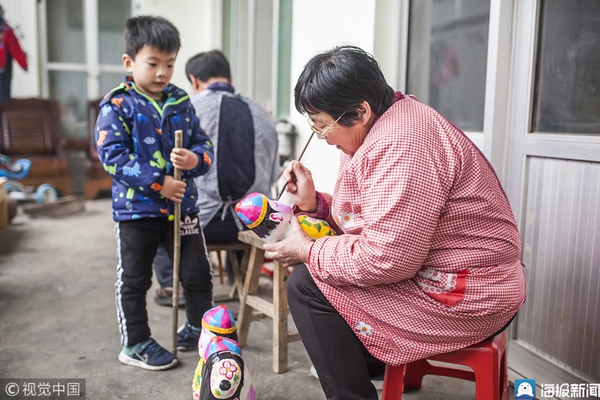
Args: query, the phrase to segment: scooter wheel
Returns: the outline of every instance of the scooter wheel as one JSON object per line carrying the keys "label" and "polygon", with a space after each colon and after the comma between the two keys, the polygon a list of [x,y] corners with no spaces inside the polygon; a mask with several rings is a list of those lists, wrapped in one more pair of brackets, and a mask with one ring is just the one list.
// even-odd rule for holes
{"label": "scooter wheel", "polygon": [[36,201],[39,203],[48,203],[56,201],[58,197],[58,194],[56,190],[52,185],[48,184],[41,184],[36,190]]}
{"label": "scooter wheel", "polygon": [[18,182],[14,181],[7,181],[5,184],[5,190],[8,195],[13,192],[21,192],[25,194],[26,190],[25,186]]}

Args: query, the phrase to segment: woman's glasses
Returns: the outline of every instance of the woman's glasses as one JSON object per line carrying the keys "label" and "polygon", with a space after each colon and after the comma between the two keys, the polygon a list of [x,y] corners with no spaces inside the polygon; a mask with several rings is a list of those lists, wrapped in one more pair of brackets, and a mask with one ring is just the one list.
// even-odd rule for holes
{"label": "woman's glasses", "polygon": [[320,139],[326,139],[326,135],[331,128],[345,115],[346,111],[344,111],[336,120],[331,123],[321,132],[314,127],[314,123],[309,117],[308,119],[308,123],[313,133]]}

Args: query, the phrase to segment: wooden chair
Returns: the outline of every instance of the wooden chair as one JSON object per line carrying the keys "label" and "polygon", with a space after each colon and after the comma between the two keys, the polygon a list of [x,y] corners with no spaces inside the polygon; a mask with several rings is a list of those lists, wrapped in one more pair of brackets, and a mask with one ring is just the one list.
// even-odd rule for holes
{"label": "wooden chair", "polygon": [[29,159],[31,163],[31,168],[27,176],[19,182],[25,186],[33,186],[37,187],[45,183],[52,185],[62,196],[72,195],[73,191],[72,179],[70,173],[68,157],[60,143],[61,138],[60,125],[60,111],[58,101],[49,99],[28,98],[30,99],[13,99],[0,102],[0,152],[8,157],[16,159],[21,158]]}
{"label": "wooden chair", "polygon": [[89,139],[89,145],[87,149],[85,161],[85,181],[84,188],[86,199],[94,199],[98,196],[100,192],[111,192],[113,179],[104,169],[99,159],[96,144],[94,132],[96,122],[99,112],[99,104],[101,99],[87,101],[87,116]]}

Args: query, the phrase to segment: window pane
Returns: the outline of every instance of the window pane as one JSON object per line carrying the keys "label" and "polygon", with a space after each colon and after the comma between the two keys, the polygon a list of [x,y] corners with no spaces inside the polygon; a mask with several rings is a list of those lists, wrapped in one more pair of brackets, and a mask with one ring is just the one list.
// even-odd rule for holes
{"label": "window pane", "polygon": [[53,0],[48,6],[47,11],[48,43],[48,61],[53,62],[60,62],[81,63],[85,63],[85,48],[83,26],[83,0]]}
{"label": "window pane", "polygon": [[277,117],[281,118],[288,117],[290,113],[291,85],[291,50],[292,26],[293,0],[280,0],[279,32],[278,63],[277,102]]}
{"label": "window pane", "polygon": [[49,81],[50,97],[59,101],[61,113],[61,130],[63,137],[77,139],[87,139],[86,124],[86,98],[87,94],[86,85],[86,74],[78,72],[61,72],[51,71],[49,74]]}
{"label": "window pane", "polygon": [[227,57],[231,63],[232,50],[233,40],[233,23],[234,25],[233,16],[233,7],[232,0],[223,0],[223,22],[222,20],[223,28],[223,46],[222,51]]}
{"label": "window pane", "polygon": [[233,82],[236,91],[244,95],[249,95],[249,87],[247,67],[249,58],[248,53],[248,1],[231,0],[224,3],[224,28],[226,33],[224,36],[225,41],[224,46],[225,53],[230,63]]}
{"label": "window pane", "polygon": [[483,127],[490,2],[479,0],[419,0],[410,2],[409,41],[409,67],[407,81],[407,91],[433,107],[463,130],[468,131],[482,131]]}
{"label": "window pane", "polygon": [[122,83],[124,80],[126,73],[124,70],[123,73],[102,73],[100,77],[100,92],[102,97],[110,91]]}
{"label": "window pane", "polygon": [[[273,0],[257,0],[250,2],[243,0],[224,0],[223,5],[223,33],[224,41],[223,50],[230,62],[233,81],[236,90],[243,95],[250,97],[271,113],[273,109],[272,95],[273,29]],[[287,0],[288,4],[292,0]]]}
{"label": "window pane", "polygon": [[131,0],[102,0],[98,2],[99,10],[99,36],[100,44],[99,48],[100,52],[99,57],[100,63],[105,64],[121,64],[121,58],[124,51],[124,38],[123,34],[125,26],[126,20],[131,17]]}
{"label": "window pane", "polygon": [[254,70],[254,100],[270,112],[272,112],[273,107],[271,99],[272,55],[273,33],[273,0],[257,0],[256,3],[255,39]]}
{"label": "window pane", "polygon": [[544,132],[575,133],[600,133],[600,2],[596,0],[544,0],[542,4],[536,78],[533,107],[533,131]]}

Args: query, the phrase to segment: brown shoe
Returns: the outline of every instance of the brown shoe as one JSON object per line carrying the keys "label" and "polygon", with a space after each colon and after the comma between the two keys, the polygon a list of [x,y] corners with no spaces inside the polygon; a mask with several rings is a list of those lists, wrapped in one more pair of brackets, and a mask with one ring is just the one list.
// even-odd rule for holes
{"label": "brown shoe", "polygon": [[[173,291],[172,287],[165,287],[163,288],[158,288],[155,292],[154,296],[154,300],[158,305],[165,306],[172,306],[172,301]],[[180,287],[179,300],[179,306],[185,306],[185,298]]]}

